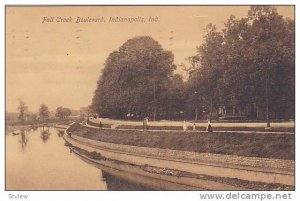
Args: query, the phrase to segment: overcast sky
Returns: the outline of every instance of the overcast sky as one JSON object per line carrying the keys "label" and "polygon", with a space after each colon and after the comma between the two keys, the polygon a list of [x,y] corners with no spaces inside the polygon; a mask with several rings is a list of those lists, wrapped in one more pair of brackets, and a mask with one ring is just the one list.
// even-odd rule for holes
{"label": "overcast sky", "polygon": [[[208,23],[216,24],[219,29],[223,28],[224,23],[232,13],[239,18],[246,16],[249,6],[228,6],[168,7],[135,7],[107,6],[105,7],[7,7],[6,12],[6,108],[9,112],[17,111],[18,103],[20,99],[26,102],[30,111],[36,112],[40,104],[44,103],[48,105],[50,110],[55,110],[58,105],[76,109],[90,104],[105,60],[109,53],[117,49],[127,40],[136,36],[149,35],[159,42],[164,49],[171,50],[174,54],[177,65],[185,62],[186,57],[196,54],[196,47],[202,43],[205,28]],[[109,22],[109,17],[139,17],[145,19],[145,23]],[[104,18],[106,22],[75,23],[77,17]],[[294,12],[293,7],[278,7],[279,14],[294,19]],[[72,17],[72,22],[57,22],[58,17],[67,18]],[[158,16],[159,22],[149,22],[148,18]],[[53,18],[53,22],[43,22],[44,17]]]}

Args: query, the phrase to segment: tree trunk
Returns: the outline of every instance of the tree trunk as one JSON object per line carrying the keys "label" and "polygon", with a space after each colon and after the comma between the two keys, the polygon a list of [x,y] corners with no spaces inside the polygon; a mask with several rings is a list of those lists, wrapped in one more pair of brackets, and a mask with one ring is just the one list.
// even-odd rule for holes
{"label": "tree trunk", "polygon": [[265,88],[266,94],[266,115],[267,127],[270,127],[269,111],[269,72],[267,72],[267,76]]}
{"label": "tree trunk", "polygon": [[211,97],[210,108],[209,121],[211,121],[212,116],[213,104],[213,100]]}
{"label": "tree trunk", "polygon": [[153,117],[153,121],[156,121],[156,82],[154,80],[153,90],[155,91],[153,93],[154,95],[153,99],[154,97],[154,106]]}

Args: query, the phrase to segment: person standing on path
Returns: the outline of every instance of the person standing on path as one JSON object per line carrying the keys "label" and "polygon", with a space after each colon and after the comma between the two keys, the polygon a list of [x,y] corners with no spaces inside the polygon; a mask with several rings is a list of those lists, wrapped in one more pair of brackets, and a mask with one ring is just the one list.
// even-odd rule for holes
{"label": "person standing on path", "polygon": [[186,131],[187,129],[186,121],[183,121],[183,126],[182,124],[183,128],[183,131]]}
{"label": "person standing on path", "polygon": [[196,123],[194,123],[193,126],[193,131],[196,131]]}
{"label": "person standing on path", "polygon": [[213,131],[210,121],[208,121],[208,123],[206,131],[209,132],[213,132]]}
{"label": "person standing on path", "polygon": [[146,117],[145,120],[145,125],[147,131],[148,129],[148,120],[149,122],[148,117]]}
{"label": "person standing on path", "polygon": [[143,120],[143,128],[144,130],[148,130],[148,117],[145,117]]}

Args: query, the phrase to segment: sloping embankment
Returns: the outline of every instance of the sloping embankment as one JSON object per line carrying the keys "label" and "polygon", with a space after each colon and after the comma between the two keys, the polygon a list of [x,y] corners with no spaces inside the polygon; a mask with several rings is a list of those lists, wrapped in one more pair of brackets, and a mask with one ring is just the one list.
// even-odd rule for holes
{"label": "sloping embankment", "polygon": [[[119,161],[123,161],[131,164],[142,165],[153,165],[159,168],[167,168],[172,167],[177,170],[197,174],[201,174],[224,178],[235,178],[247,181],[273,183],[278,183],[286,185],[294,185],[294,160],[286,160],[239,156],[231,155],[224,155],[208,153],[199,153],[192,151],[188,151],[165,149],[146,146],[137,146],[127,145],[120,143],[108,143],[101,140],[95,140],[90,136],[109,135],[107,136],[119,134],[120,140],[126,139],[128,131],[112,130],[108,129],[102,130],[92,128],[90,129],[77,125],[71,127],[72,133],[72,137],[65,136],[65,139],[74,146],[92,153],[99,153],[107,158]],[[157,134],[157,132],[147,132],[139,131],[135,133],[145,137],[143,138],[132,138],[134,142],[140,142],[139,140],[153,137],[152,134]],[[188,133],[182,134],[188,141]],[[177,134],[170,134],[173,139],[177,137]],[[272,139],[274,144],[278,138]],[[277,136],[291,136],[289,135],[274,135]],[[207,134],[211,136],[213,134],[209,133]],[[229,135],[223,133],[221,135]],[[111,139],[116,139],[113,136]],[[286,143],[286,140],[281,143]],[[198,134],[193,133],[194,136]],[[273,136],[269,134],[266,136]],[[128,133],[131,134],[132,130]]]}
{"label": "sloping embankment", "polygon": [[103,142],[107,142],[117,144],[131,145],[141,147],[146,147],[176,150],[188,151],[200,153],[207,153],[233,155],[241,156],[267,158],[293,160],[295,156],[294,150],[295,151],[294,135],[276,134],[261,134],[251,133],[247,134],[243,133],[227,133],[215,132],[211,133],[203,132],[189,132],[167,131],[145,131],[135,130],[99,129],[89,128],[79,125],[71,127],[72,133],[78,136]]}
{"label": "sloping embankment", "polygon": [[246,181],[272,183],[277,183],[287,185],[294,185],[294,162],[286,160],[270,159],[255,158],[209,154],[203,154],[192,152],[188,152],[173,150],[140,147],[125,145],[106,143],[75,136],[70,137],[66,135],[65,140],[73,146],[91,153],[100,153],[102,158],[113,160],[141,166],[148,165],[160,168],[172,168],[178,171],[188,172],[193,174],[210,176],[224,178],[234,178]]}

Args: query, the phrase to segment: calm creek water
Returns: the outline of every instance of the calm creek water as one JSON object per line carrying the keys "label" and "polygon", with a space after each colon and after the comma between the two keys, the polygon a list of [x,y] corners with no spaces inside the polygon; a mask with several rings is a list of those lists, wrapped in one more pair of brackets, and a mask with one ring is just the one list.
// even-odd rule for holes
{"label": "calm creek water", "polygon": [[84,162],[73,153],[71,153],[69,148],[63,145],[66,143],[62,137],[64,132],[52,127],[47,127],[43,128],[39,127],[34,129],[26,130],[22,130],[19,134],[7,133],[6,138],[6,190],[141,190],[140,187],[117,178],[107,173],[102,171],[95,167]]}

